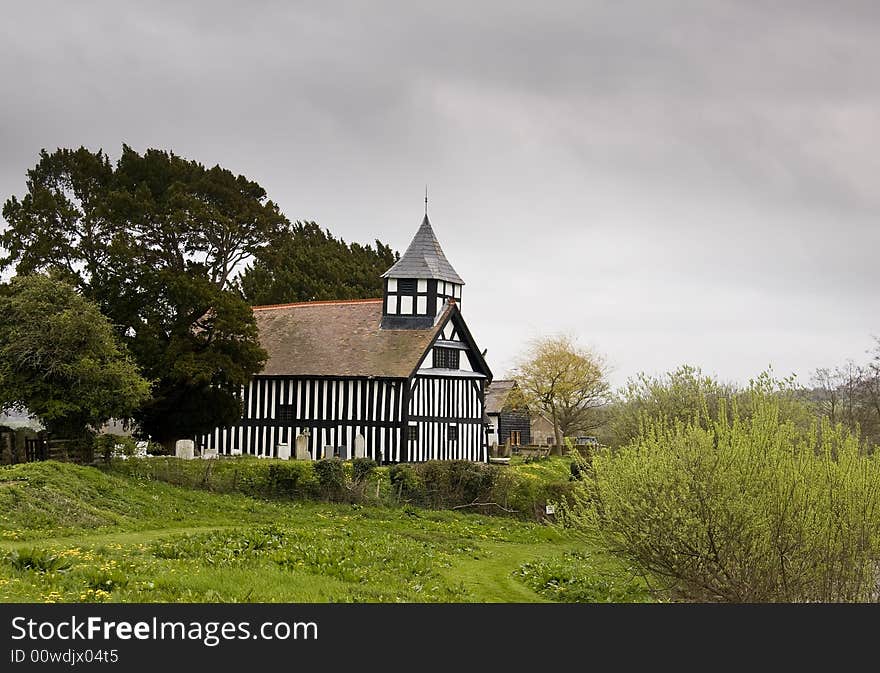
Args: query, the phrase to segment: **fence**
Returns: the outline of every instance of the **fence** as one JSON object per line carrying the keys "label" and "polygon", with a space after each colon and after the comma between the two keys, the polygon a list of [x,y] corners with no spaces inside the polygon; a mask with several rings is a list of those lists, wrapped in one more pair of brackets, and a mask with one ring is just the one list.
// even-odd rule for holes
{"label": "fence", "polygon": [[64,462],[87,463],[93,461],[93,451],[91,447],[75,440],[51,439],[44,435],[17,437],[15,432],[1,432],[0,437],[0,462],[7,464],[53,460]]}

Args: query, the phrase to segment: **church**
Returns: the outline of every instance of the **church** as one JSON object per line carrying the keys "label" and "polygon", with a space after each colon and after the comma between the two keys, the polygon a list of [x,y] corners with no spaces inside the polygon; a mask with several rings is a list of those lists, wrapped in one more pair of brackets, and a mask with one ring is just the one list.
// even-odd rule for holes
{"label": "church", "polygon": [[463,281],[445,256],[426,214],[409,247],[396,263],[383,274],[383,298],[361,300],[321,301],[254,307],[260,342],[269,355],[263,370],[242,390],[243,414],[238,424],[197,438],[202,454],[277,456],[286,454],[297,440],[307,443],[310,459],[336,456],[347,458],[362,454],[381,463],[445,460],[486,461],[485,391],[493,376],[461,313]]}

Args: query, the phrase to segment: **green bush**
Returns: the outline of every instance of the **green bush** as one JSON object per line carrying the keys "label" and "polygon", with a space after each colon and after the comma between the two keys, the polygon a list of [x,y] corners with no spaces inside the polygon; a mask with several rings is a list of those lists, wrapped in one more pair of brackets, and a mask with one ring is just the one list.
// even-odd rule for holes
{"label": "green bush", "polygon": [[[608,422],[603,431],[603,439],[613,447],[623,446],[637,438],[645,424],[661,420],[694,424],[706,428],[719,420],[719,416],[732,400],[736,401],[741,418],[749,418],[753,412],[749,391],[704,374],[698,367],[685,365],[661,376],[649,376],[643,373],[629,379],[608,410]],[[792,422],[801,429],[807,429],[815,414],[803,390],[798,387],[794,378],[775,381],[766,373],[761,375],[761,384],[777,398],[781,417]]]}
{"label": "green bush", "polygon": [[153,456],[173,455],[173,450],[169,447],[157,442],[149,441],[147,447],[147,454]]}
{"label": "green bush", "polygon": [[323,496],[327,499],[336,500],[341,498],[346,486],[346,482],[344,466],[344,462],[337,458],[317,460],[314,464],[315,473]]}
{"label": "green bush", "polygon": [[374,473],[378,465],[375,460],[368,458],[356,458],[352,460],[352,481],[357,485],[366,483]]}
{"label": "green bush", "polygon": [[597,536],[610,548],[626,556],[645,575],[661,579],[675,597],[699,601],[759,602],[825,602],[878,600],[878,560],[880,556],[880,463],[878,457],[861,454],[858,438],[826,422],[805,430],[789,418],[770,378],[762,377],[747,391],[748,415],[743,414],[736,403],[720,404],[715,420],[688,423],[658,419],[645,424],[637,440],[616,452],[601,450],[594,455],[592,466],[585,466],[585,479],[573,481],[573,503],[564,510],[564,524],[591,537]]}
{"label": "green bush", "polygon": [[137,453],[137,444],[135,440],[129,436],[110,434],[102,434],[96,436],[93,441],[94,454],[101,457],[108,462],[115,457],[134,457]]}
{"label": "green bush", "polygon": [[146,480],[162,481],[176,485],[224,493],[240,493],[254,497],[267,498],[294,498],[311,499],[320,494],[312,461],[280,461],[244,457],[231,459],[185,460],[172,457],[153,457],[146,459],[113,460],[109,467],[109,471]]}
{"label": "green bush", "polygon": [[401,501],[439,509],[466,505],[483,506],[476,503],[493,502],[493,489],[499,474],[499,467],[465,461],[429,461],[422,463],[392,466],[389,475],[392,488]]}
{"label": "green bush", "polygon": [[[435,461],[379,467],[370,459],[356,459],[347,464],[337,459],[317,461],[284,461],[241,457],[210,460],[184,460],[171,457],[155,457],[146,459],[113,460],[106,469],[112,473],[223,493],[240,493],[258,498],[317,499],[357,503],[387,504],[409,504],[438,509],[460,507],[487,514],[500,514],[540,520],[544,518],[544,507],[549,500],[558,501],[567,489],[569,470],[567,459],[558,458],[519,469],[461,461]],[[390,488],[380,488],[390,482]]]}
{"label": "green bush", "polygon": [[405,501],[410,500],[424,488],[424,486],[421,480],[414,464],[402,463],[390,466],[388,474],[390,483],[398,499]]}
{"label": "green bush", "polygon": [[314,473],[310,464],[303,462],[293,462],[285,461],[268,465],[266,482],[267,492],[277,496],[295,497],[300,493],[304,486],[309,480],[314,478]]}

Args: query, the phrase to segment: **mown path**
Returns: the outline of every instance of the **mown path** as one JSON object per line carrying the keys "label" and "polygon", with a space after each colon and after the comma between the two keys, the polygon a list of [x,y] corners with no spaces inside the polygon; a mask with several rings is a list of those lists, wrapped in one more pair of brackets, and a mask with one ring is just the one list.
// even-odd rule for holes
{"label": "mown path", "polygon": [[489,543],[481,545],[482,551],[477,558],[462,558],[442,572],[449,580],[461,578],[464,585],[476,595],[492,596],[491,602],[518,603],[549,602],[513,577],[512,571],[524,563],[536,560],[543,556],[558,555],[561,551],[559,545],[543,545],[507,543]]}

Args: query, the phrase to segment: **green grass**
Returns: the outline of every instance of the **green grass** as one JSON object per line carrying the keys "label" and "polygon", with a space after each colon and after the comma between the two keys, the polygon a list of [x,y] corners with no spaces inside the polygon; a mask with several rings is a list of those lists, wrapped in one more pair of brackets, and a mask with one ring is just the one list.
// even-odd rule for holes
{"label": "green grass", "polygon": [[571,458],[558,456],[550,456],[538,459],[525,459],[515,455],[511,460],[509,469],[519,476],[546,482],[568,481],[571,474]]}
{"label": "green grass", "polygon": [[[626,568],[614,557],[565,538],[548,527],[509,518],[418,509],[260,500],[237,494],[219,494],[108,474],[96,469],[48,462],[0,468],[0,602],[524,602],[569,600],[575,595],[584,600],[649,600],[641,584],[622,594],[619,588],[631,580]],[[580,588],[563,596],[554,589],[553,581]]]}

